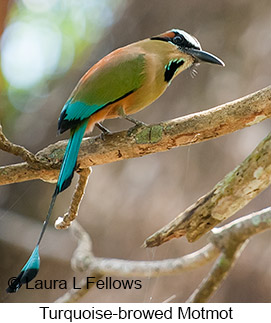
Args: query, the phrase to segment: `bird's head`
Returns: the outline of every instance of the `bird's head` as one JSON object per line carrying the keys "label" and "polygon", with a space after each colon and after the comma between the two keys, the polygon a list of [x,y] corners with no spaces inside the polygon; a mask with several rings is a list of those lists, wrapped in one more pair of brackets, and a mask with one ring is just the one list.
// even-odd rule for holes
{"label": "bird's head", "polygon": [[193,63],[198,63],[205,62],[209,63],[216,64],[223,66],[225,65],[223,61],[214,55],[202,50],[201,46],[198,40],[193,36],[182,30],[176,29],[171,30],[157,36],[151,37],[151,40],[157,40],[164,41],[169,43],[180,51],[191,56],[193,59]]}
{"label": "bird's head", "polygon": [[150,38],[151,40],[164,42],[162,43],[168,46],[164,46],[164,53],[167,53],[168,64],[166,67],[169,75],[170,81],[173,76],[171,72],[173,72],[174,76],[178,74],[182,71],[191,66],[203,62],[224,66],[225,65],[223,61],[214,55],[205,51],[203,51],[199,42],[197,39],[186,32],[182,30],[176,29],[171,30],[156,36]]}

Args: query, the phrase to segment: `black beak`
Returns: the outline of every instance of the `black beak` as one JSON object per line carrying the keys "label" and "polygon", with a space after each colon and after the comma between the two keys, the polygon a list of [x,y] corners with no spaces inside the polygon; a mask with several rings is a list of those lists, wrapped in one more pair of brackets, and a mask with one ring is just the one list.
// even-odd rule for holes
{"label": "black beak", "polygon": [[225,66],[224,62],[220,59],[214,55],[204,51],[196,49],[190,48],[186,49],[187,50],[185,51],[196,59],[196,63],[205,62],[218,65]]}

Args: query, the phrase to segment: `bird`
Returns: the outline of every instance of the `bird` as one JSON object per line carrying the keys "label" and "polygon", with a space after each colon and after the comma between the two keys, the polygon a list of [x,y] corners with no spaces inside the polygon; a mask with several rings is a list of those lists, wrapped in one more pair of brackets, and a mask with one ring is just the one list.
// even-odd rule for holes
{"label": "bird", "polygon": [[105,135],[108,131],[102,124],[103,120],[121,117],[139,126],[143,123],[129,116],[148,106],[162,95],[174,78],[186,69],[204,62],[224,66],[224,62],[214,55],[203,50],[198,40],[184,30],[172,29],[159,35],[138,41],[113,51],[104,57],[90,68],[81,78],[63,107],[58,122],[58,134],[70,130],[70,137],[64,155],[59,175],[46,218],[43,225],[38,241],[31,255],[19,274],[9,285],[6,291],[10,293],[17,292],[22,285],[28,283],[35,278],[39,270],[40,265],[39,246],[45,231],[54,206],[57,195],[70,186],[76,166],[78,153],[84,134],[92,131],[96,124]]}

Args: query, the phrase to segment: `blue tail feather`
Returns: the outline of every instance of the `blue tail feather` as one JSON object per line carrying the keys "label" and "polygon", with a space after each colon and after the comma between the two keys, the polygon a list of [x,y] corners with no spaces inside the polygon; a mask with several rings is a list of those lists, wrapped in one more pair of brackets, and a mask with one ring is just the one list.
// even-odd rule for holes
{"label": "blue tail feather", "polygon": [[24,284],[30,282],[37,274],[39,270],[40,262],[39,249],[39,245],[41,241],[45,231],[51,215],[55,202],[57,195],[64,190],[70,185],[76,165],[77,158],[81,142],[85,132],[87,125],[87,119],[85,122],[76,128],[71,130],[71,136],[67,146],[65,152],[56,188],[52,197],[50,205],[47,216],[43,224],[42,230],[35,248],[32,253],[27,262],[17,277],[11,282],[6,290],[7,293],[13,293],[17,292],[20,287]]}
{"label": "blue tail feather", "polygon": [[59,175],[56,190],[57,190],[57,194],[65,190],[70,184],[73,177],[74,170],[76,165],[77,158],[81,142],[85,132],[87,125],[88,121],[86,121],[74,130],[71,130],[71,136],[67,146]]}
{"label": "blue tail feather", "polygon": [[23,268],[22,269],[20,273],[16,278],[11,281],[9,281],[9,285],[7,289],[6,290],[7,293],[13,293],[17,292],[22,285],[22,284],[26,284],[32,280],[37,274],[39,270],[40,263],[39,250],[39,245],[36,245],[36,246],[27,262]]}

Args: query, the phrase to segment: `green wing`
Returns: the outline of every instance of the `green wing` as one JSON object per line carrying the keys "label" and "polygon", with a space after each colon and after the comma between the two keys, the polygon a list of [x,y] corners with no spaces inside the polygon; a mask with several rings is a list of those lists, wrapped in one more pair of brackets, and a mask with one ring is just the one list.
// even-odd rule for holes
{"label": "green wing", "polygon": [[62,110],[59,120],[59,130],[61,133],[79,123],[83,120],[90,117],[94,113],[111,103],[119,100],[140,88],[144,81],[145,77],[145,61],[144,54],[129,54],[122,49],[110,54],[104,58],[90,69],[83,77],[80,81]]}

